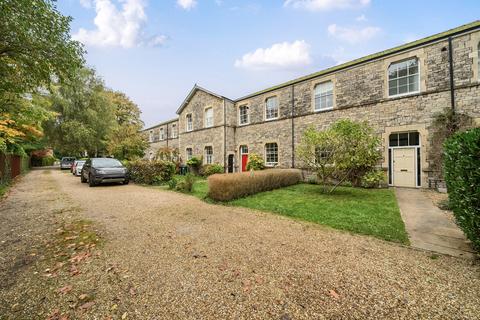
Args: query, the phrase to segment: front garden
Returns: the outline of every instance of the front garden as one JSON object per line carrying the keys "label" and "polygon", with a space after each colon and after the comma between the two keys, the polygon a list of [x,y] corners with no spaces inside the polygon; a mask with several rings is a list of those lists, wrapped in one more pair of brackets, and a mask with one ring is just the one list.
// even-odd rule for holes
{"label": "front garden", "polygon": [[224,174],[223,166],[217,164],[203,165],[201,157],[192,157],[187,163],[190,173],[184,174],[182,164],[174,150],[160,150],[153,161],[140,160],[128,164],[133,180],[138,183],[151,185],[155,188],[186,193],[208,202],[230,206],[237,206],[266,211],[347,231],[376,237],[382,239],[407,244],[408,239],[393,190],[378,187],[385,185],[385,174],[375,167],[380,158],[380,141],[365,123],[358,123],[347,120],[341,120],[328,129],[320,132],[310,127],[305,133],[297,153],[307,169],[313,174],[306,183],[302,171],[295,169],[264,169],[262,156],[251,153],[247,167],[249,171],[244,173]]}

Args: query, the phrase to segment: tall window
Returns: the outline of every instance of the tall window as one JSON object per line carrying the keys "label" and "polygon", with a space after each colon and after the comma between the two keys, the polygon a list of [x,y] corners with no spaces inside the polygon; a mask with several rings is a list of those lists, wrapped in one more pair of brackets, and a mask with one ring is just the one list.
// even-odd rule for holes
{"label": "tall window", "polygon": [[239,107],[239,124],[241,125],[250,123],[249,122],[249,108],[247,105],[243,105]]}
{"label": "tall window", "polygon": [[149,142],[153,142],[154,139],[154,135],[153,130],[150,130],[149,133]]}
{"label": "tall window", "polygon": [[171,138],[177,138],[177,126],[176,124],[172,124],[171,131]]}
{"label": "tall window", "polygon": [[193,156],[193,152],[192,148],[186,148],[186,159],[187,161],[191,159]]}
{"label": "tall window", "polygon": [[267,98],[265,102],[265,119],[268,120],[274,119],[278,118],[279,114],[278,104],[277,99],[277,97],[269,97],[271,98]]}
{"label": "tall window", "polygon": [[192,114],[187,114],[186,117],[186,131],[192,131],[193,129],[193,121]]}
{"label": "tall window", "polygon": [[210,108],[205,109],[204,114],[205,112],[205,126],[206,128],[214,126],[213,125],[213,108],[210,107]]}
{"label": "tall window", "polygon": [[413,58],[408,60],[391,64],[388,70],[388,76],[389,80],[388,84],[389,90],[389,96],[394,96],[420,92],[419,91],[419,67],[417,58]]}
{"label": "tall window", "polygon": [[160,140],[164,140],[165,138],[164,132],[164,128],[160,128]]}
{"label": "tall window", "polygon": [[267,143],[265,146],[265,162],[267,166],[274,166],[278,164],[278,147],[277,143]]}
{"label": "tall window", "polygon": [[213,148],[210,146],[206,146],[205,149],[205,164],[212,164],[213,162]]}
{"label": "tall window", "polygon": [[477,53],[478,51],[477,57],[478,73],[479,81],[480,79],[480,41],[478,44]]}
{"label": "tall window", "polygon": [[332,80],[327,82],[321,83],[315,86],[315,111],[326,110],[333,108],[333,84]]}

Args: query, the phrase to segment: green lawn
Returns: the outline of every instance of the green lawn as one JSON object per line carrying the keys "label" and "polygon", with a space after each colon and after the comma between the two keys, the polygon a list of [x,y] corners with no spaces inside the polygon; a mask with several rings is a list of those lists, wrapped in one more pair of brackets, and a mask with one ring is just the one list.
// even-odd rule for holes
{"label": "green lawn", "polygon": [[[321,194],[319,185],[305,184],[300,184],[292,186],[265,192],[221,204],[244,207],[271,212],[298,219],[325,225],[334,228],[377,237],[385,240],[408,244],[408,239],[393,190],[389,189],[368,189],[345,187],[339,187],[334,194]],[[207,198],[208,184],[204,178],[196,178],[192,194],[202,200],[213,201]],[[178,181],[185,178],[182,176],[175,176]],[[159,186],[158,188],[167,189],[167,186]]]}

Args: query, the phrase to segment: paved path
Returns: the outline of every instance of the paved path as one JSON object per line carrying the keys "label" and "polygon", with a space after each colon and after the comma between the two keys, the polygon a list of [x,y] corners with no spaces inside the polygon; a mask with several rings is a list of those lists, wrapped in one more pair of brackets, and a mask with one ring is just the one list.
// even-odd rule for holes
{"label": "paved path", "polygon": [[454,222],[450,220],[446,213],[433,204],[432,200],[425,195],[421,190],[409,188],[396,188],[396,194],[401,213],[412,246],[418,248],[454,256],[472,258],[474,257],[473,251],[463,233]]}
{"label": "paved path", "polygon": [[[16,185],[8,197],[0,203],[0,259],[0,284],[9,279],[8,285],[0,286],[0,319],[46,319],[49,313],[66,315],[70,319],[132,319],[462,319],[480,319],[480,266],[468,260],[449,256],[434,257],[429,253],[366,236],[357,235],[254,210],[208,204],[188,195],[133,185],[116,185],[91,188],[67,172],[38,170],[31,172]],[[65,266],[53,264],[45,253],[49,235],[56,236],[73,219],[89,219],[101,237],[101,245],[75,267],[71,258]],[[63,253],[50,245],[52,252],[62,258]],[[85,241],[83,236],[76,240],[66,237],[60,241]]]}

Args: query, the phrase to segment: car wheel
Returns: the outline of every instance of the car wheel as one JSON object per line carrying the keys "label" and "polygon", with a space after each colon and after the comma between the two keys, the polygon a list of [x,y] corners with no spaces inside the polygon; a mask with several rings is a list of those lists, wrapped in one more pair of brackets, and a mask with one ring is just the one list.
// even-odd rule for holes
{"label": "car wheel", "polygon": [[87,181],[83,175],[83,174],[80,175],[81,183],[86,183]]}
{"label": "car wheel", "polygon": [[89,185],[90,187],[94,187],[96,185],[94,180],[92,176],[93,175],[89,175],[89,180],[88,178]]}
{"label": "car wheel", "polygon": [[123,184],[126,185],[130,184],[129,183],[129,180],[127,179],[125,180],[124,180]]}

